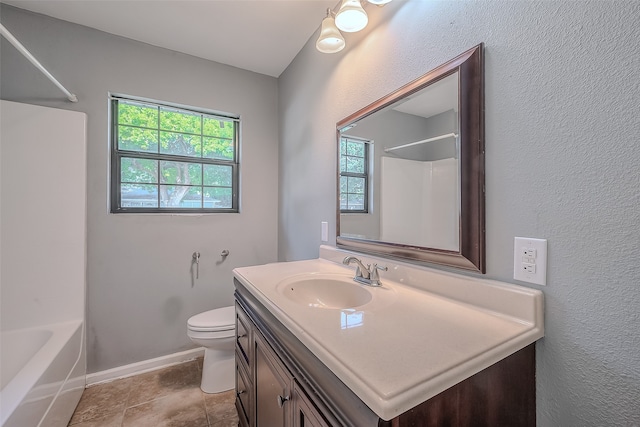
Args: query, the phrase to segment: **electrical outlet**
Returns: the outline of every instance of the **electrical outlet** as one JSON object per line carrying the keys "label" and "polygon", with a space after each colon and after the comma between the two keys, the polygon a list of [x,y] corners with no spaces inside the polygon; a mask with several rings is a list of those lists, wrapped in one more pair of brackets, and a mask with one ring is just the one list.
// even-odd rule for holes
{"label": "electrical outlet", "polygon": [[520,281],[542,285],[546,285],[547,246],[547,239],[542,239],[515,237],[514,242],[514,279]]}
{"label": "electrical outlet", "polygon": [[328,242],[328,223],[329,222],[323,221],[321,223],[321,241],[324,242]]}

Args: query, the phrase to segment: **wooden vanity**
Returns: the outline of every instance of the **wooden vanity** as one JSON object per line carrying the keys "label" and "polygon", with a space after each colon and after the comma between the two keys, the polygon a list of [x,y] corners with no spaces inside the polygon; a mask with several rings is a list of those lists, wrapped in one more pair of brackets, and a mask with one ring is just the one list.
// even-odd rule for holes
{"label": "wooden vanity", "polygon": [[[428,325],[423,333],[404,345],[395,340],[386,341],[384,330],[372,334],[361,327],[368,335],[360,342],[354,338],[351,347],[363,347],[363,342],[371,343],[371,357],[350,358],[350,345],[343,346],[328,334],[324,336],[321,329],[329,317],[328,310],[306,308],[308,316],[301,320],[299,315],[306,312],[277,298],[274,283],[283,281],[273,275],[280,270],[287,278],[305,269],[332,269],[331,263],[305,262],[283,263],[237,269],[235,283],[237,337],[236,344],[236,404],[241,426],[300,426],[535,426],[535,340],[543,335],[542,325],[536,323],[510,335],[509,354],[501,356],[495,350],[502,347],[505,340],[488,344],[487,351],[480,354],[471,354],[461,362],[443,361],[445,367],[430,374],[419,362],[413,349],[423,346],[434,353],[447,354],[445,350],[436,348],[430,336]],[[386,368],[374,360],[375,352],[385,352],[383,360],[390,359],[386,375],[416,366],[413,375],[403,374],[379,400],[375,377],[368,382],[367,375],[376,376],[371,367]],[[373,315],[364,310],[364,316],[382,316],[405,305],[401,295],[394,298],[399,307],[379,305],[375,300],[371,303]],[[536,301],[541,304],[541,296],[532,290],[521,292]],[[487,311],[480,300],[479,315],[485,316]],[[497,313],[498,321],[506,320],[504,313]],[[406,360],[407,367],[398,366],[398,360]],[[449,347],[457,345],[454,340],[442,345]],[[535,306],[536,316],[541,316],[541,307]],[[480,293],[493,292],[488,287]],[[336,265],[335,269],[342,271],[344,267]],[[465,304],[460,310],[471,310]],[[437,302],[446,306],[446,300]],[[254,287],[259,278],[262,283]],[[358,379],[364,379],[362,387]]]}
{"label": "wooden vanity", "polygon": [[242,286],[236,280],[236,317],[238,336],[236,344],[236,405],[242,426],[293,426],[298,427],[341,426],[535,426],[535,344],[530,345],[488,368],[389,421],[381,420]]}

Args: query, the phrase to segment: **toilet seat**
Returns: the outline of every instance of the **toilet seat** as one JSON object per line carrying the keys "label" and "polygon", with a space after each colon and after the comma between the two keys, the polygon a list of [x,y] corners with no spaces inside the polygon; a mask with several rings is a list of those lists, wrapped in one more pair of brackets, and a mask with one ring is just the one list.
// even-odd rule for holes
{"label": "toilet seat", "polygon": [[188,329],[194,331],[211,332],[230,331],[235,329],[235,306],[230,306],[217,309],[211,310],[195,315],[188,319]]}

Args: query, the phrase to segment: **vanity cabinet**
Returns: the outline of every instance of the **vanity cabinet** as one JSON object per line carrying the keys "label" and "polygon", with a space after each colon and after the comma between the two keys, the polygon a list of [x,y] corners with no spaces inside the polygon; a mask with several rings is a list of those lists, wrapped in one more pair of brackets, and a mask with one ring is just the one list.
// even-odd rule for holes
{"label": "vanity cabinet", "polygon": [[367,406],[324,364],[303,344],[260,302],[240,283],[240,282],[235,280],[237,334],[236,347],[237,397],[236,401],[241,427],[318,427],[341,426],[373,427],[434,426],[514,426],[535,427],[535,345],[532,344],[394,418],[390,420],[382,420]]}
{"label": "vanity cabinet", "polygon": [[236,351],[236,406],[242,426],[263,426],[272,427],[276,426],[295,427],[330,427],[305,391],[297,382],[291,372],[285,365],[264,336],[251,320],[240,304],[236,302],[236,326],[237,330]]}

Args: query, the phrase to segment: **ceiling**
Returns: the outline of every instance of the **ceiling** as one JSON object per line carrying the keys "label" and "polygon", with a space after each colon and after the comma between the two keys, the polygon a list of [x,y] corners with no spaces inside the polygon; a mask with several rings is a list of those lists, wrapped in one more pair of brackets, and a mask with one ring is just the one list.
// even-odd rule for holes
{"label": "ceiling", "polygon": [[398,105],[393,107],[394,110],[427,118],[437,115],[450,110],[458,111],[458,95],[459,77],[457,72],[432,84],[413,95]]}
{"label": "ceiling", "polygon": [[318,28],[328,9],[337,5],[338,0],[109,0],[0,0],[3,3],[146,43],[275,77],[282,73]]}

